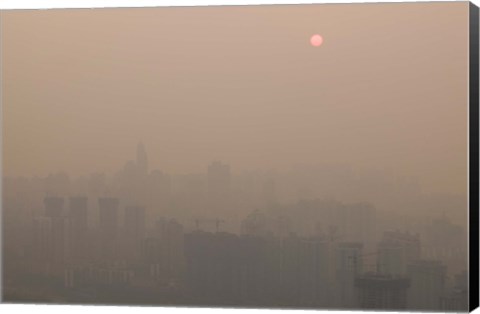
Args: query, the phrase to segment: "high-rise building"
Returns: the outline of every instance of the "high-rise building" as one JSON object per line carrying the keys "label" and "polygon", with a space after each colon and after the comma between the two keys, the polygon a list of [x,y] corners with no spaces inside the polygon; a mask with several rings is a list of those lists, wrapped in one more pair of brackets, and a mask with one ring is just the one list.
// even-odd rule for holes
{"label": "high-rise building", "polygon": [[119,200],[116,198],[106,197],[104,198],[99,198],[99,229],[98,231],[100,239],[100,252],[104,258],[110,259],[115,257],[117,242],[119,221],[118,216],[119,204]]}
{"label": "high-rise building", "polygon": [[64,215],[64,199],[61,197],[52,196],[48,196],[44,198],[45,214],[45,216],[50,217],[60,217]]}
{"label": "high-rise building", "polygon": [[82,259],[82,260],[86,258],[86,250],[88,242],[87,237],[88,224],[87,219],[88,219],[87,202],[88,201],[87,197],[81,196],[75,197],[69,197],[69,211],[68,215],[70,228],[70,235],[72,251],[72,257],[76,260]]}
{"label": "high-rise building", "polygon": [[441,298],[440,304],[441,308],[441,311],[450,312],[468,312],[468,305],[469,291],[468,286],[469,278],[468,274],[466,270],[465,270],[455,275],[453,285],[446,292]]}
{"label": "high-rise building", "polygon": [[323,240],[315,238],[304,238],[293,235],[285,237],[281,240],[281,265],[280,275],[282,279],[280,283],[283,291],[282,299],[291,300],[288,302],[300,302],[305,306],[334,306],[330,298],[329,291],[331,284],[329,273],[331,269],[329,243]]}
{"label": "high-rise building", "polygon": [[206,302],[218,302],[223,301],[231,302],[240,298],[238,282],[238,275],[242,262],[237,256],[240,252],[238,242],[238,236],[232,234],[220,232],[218,233],[211,233],[200,231],[196,231],[185,235],[185,252],[187,264],[187,279],[188,287],[192,295]]}
{"label": "high-rise building", "polygon": [[160,219],[156,222],[153,237],[148,239],[145,244],[145,256],[147,260],[151,265],[151,270],[152,276],[164,281],[168,284],[183,284],[186,264],[184,250],[184,235],[183,226],[175,220]]}
{"label": "high-rise building", "polygon": [[230,166],[219,161],[215,161],[208,166],[207,180],[208,202],[208,211],[207,215],[219,216],[222,217],[225,212],[228,211],[231,204],[231,179]]}
{"label": "high-rise building", "polygon": [[139,171],[142,175],[147,175],[148,173],[148,159],[145,147],[143,143],[139,142],[137,145],[136,158],[136,165]]}
{"label": "high-rise building", "polygon": [[141,206],[127,206],[125,208],[124,225],[122,241],[122,248],[125,248],[124,255],[127,260],[133,261],[139,258],[142,250],[142,244],[145,238],[146,218],[145,207]]}
{"label": "high-rise building", "polygon": [[359,277],[354,281],[358,292],[358,301],[360,309],[377,310],[405,310],[407,306],[407,290],[409,286],[409,281],[404,276],[403,278],[387,276],[378,274],[367,274]]}
{"label": "high-rise building", "polygon": [[163,172],[159,170],[152,170],[149,174],[147,179],[146,190],[147,194],[146,198],[147,198],[146,204],[149,211],[147,214],[147,218],[150,214],[155,215],[159,212],[168,212],[171,208],[170,203],[171,205],[172,182],[171,178],[168,174]]}
{"label": "high-rise building", "polygon": [[145,225],[146,221],[145,214],[145,207],[141,206],[126,206],[125,209],[124,227],[125,237],[130,240],[139,241],[143,240],[145,233]]}
{"label": "high-rise building", "polygon": [[213,161],[208,167],[208,192],[210,197],[215,198],[219,198],[226,197],[230,193],[231,175],[230,170],[230,166],[219,161]]}
{"label": "high-rise building", "polygon": [[54,247],[52,219],[49,217],[37,217],[33,219],[33,246],[34,260],[38,263],[45,263],[51,261],[53,254]]}
{"label": "high-rise building", "polygon": [[69,232],[69,224],[64,212],[64,200],[62,197],[50,196],[44,197],[45,215],[34,219],[34,246],[41,261],[42,259],[51,270],[60,270],[61,266],[68,261],[70,251]]}
{"label": "high-rise building", "polygon": [[446,268],[440,261],[434,260],[420,260],[413,263],[408,266],[408,276],[412,282],[408,294],[408,308],[414,310],[421,310],[432,311],[441,309],[441,298],[445,292]]}
{"label": "high-rise building", "polygon": [[70,249],[68,238],[68,234],[69,230],[68,225],[68,220],[64,217],[49,217],[44,216],[34,218],[33,223],[33,250],[35,265],[36,268],[49,275],[57,273],[62,273],[63,267],[68,260]]}
{"label": "high-rise building", "polygon": [[[376,237],[376,219],[377,215],[375,207],[373,205],[365,203],[360,203],[356,204],[346,205],[341,206],[339,211],[342,215],[337,218],[340,218],[336,224],[340,227],[340,233],[345,234],[345,241],[358,241],[364,243],[366,250],[374,244]],[[334,211],[334,217],[338,214]]]}
{"label": "high-rise building", "polygon": [[407,272],[407,266],[411,263],[420,259],[420,240],[418,234],[411,234],[407,232],[389,231],[384,233],[383,237],[380,243],[379,242],[377,247],[378,257],[378,269],[381,274],[396,276],[405,276]]}
{"label": "high-rise building", "polygon": [[335,291],[336,306],[346,308],[353,308],[357,306],[358,302],[356,291],[354,285],[355,278],[361,274],[363,269],[363,244],[358,242],[342,242],[344,243],[339,243],[335,250],[335,264],[336,268],[335,277]]}

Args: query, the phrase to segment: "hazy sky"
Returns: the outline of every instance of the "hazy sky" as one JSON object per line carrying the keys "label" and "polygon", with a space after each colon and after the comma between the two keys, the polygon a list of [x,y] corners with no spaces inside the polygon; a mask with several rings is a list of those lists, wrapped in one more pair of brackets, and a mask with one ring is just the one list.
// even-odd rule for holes
{"label": "hazy sky", "polygon": [[[123,9],[42,10],[2,12],[4,175],[43,175],[62,170],[74,175],[103,171],[110,173],[122,167],[127,159],[133,159],[137,142],[142,140],[147,148],[151,166],[173,173],[205,171],[207,163],[217,159],[230,163],[234,172],[252,168],[283,169],[298,163],[308,164],[338,162],[361,168],[387,169],[395,174],[415,177],[426,191],[466,194],[467,158],[468,2],[447,3],[373,4]],[[316,48],[309,45],[309,37],[316,32],[324,36],[324,45]]]}

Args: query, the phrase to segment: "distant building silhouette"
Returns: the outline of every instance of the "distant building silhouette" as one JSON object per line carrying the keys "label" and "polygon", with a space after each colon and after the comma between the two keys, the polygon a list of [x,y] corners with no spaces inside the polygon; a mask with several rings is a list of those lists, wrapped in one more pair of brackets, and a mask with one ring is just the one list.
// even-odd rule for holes
{"label": "distant building silhouette", "polygon": [[409,286],[409,281],[405,278],[398,278],[376,274],[367,274],[357,278],[355,281],[355,285],[358,291],[359,305],[360,309],[375,310],[405,310],[407,307],[407,290]]}
{"label": "distant building silhouette", "polygon": [[407,272],[407,266],[411,263],[420,259],[420,240],[418,234],[413,235],[413,234],[396,231],[384,232],[383,238],[377,247],[378,255],[378,269],[380,273],[384,275],[401,276],[405,276]]}
{"label": "distant building silhouette", "polygon": [[444,294],[446,281],[446,266],[439,261],[433,260],[421,260],[415,262],[408,266],[408,276],[411,281],[411,286],[408,293],[408,308],[414,310],[439,310],[441,305],[441,298]]}
{"label": "distant building silhouette", "polygon": [[44,198],[45,214],[45,216],[50,217],[60,217],[64,215],[64,199],[61,197],[52,196],[48,196]]}
{"label": "distant building silhouette", "polygon": [[40,261],[43,261],[43,265],[49,269],[47,272],[61,271],[61,266],[67,261],[70,250],[69,235],[70,230],[69,223],[64,211],[64,200],[62,197],[50,196],[44,197],[45,212],[44,216],[34,218],[34,245],[37,250],[37,255]]}
{"label": "distant building silhouette", "polygon": [[469,281],[469,276],[466,270],[455,275],[453,286],[441,297],[440,302],[440,307],[442,311],[468,312],[468,307],[469,289],[468,285]]}
{"label": "distant building silhouette", "polygon": [[222,198],[227,196],[230,192],[231,179],[230,166],[219,161],[213,161],[208,167],[208,189],[209,195],[213,198]]}
{"label": "distant building silhouette", "polygon": [[127,206],[125,208],[124,229],[125,235],[128,239],[132,239],[136,241],[142,240],[145,235],[146,222],[145,213],[145,206]]}
{"label": "distant building silhouette", "polygon": [[208,166],[207,181],[208,194],[209,208],[208,207],[209,213],[207,214],[217,216],[225,214],[229,209],[231,205],[231,179],[230,166],[219,161],[214,161]]}
{"label": "distant building silhouette", "polygon": [[125,206],[124,226],[122,236],[122,247],[127,250],[123,253],[125,253],[125,258],[130,261],[139,258],[141,253],[141,246],[145,237],[146,229],[146,212],[145,207],[141,206]]}
{"label": "distant building silhouette", "polygon": [[342,242],[337,245],[335,252],[335,261],[336,269],[335,273],[336,293],[335,292],[336,304],[338,307],[351,308],[358,306],[357,293],[354,287],[355,278],[361,274],[363,269],[363,244],[359,242]]}
{"label": "distant building silhouette", "polygon": [[36,263],[35,268],[39,269],[41,273],[49,275],[61,275],[63,271],[63,267],[67,261],[69,252],[68,233],[68,220],[64,217],[47,217],[43,216],[34,218],[33,223],[33,237],[34,255],[33,257]]}
{"label": "distant building silhouette", "polygon": [[150,275],[155,278],[164,285],[184,285],[186,265],[184,251],[185,251],[184,242],[184,235],[183,226],[173,219],[168,220],[163,218],[158,220],[155,225],[152,237],[146,239],[144,249],[144,256],[150,268]]}
{"label": "distant building silhouette", "polygon": [[86,257],[88,241],[87,237],[88,225],[88,212],[87,197],[81,196],[75,197],[69,197],[69,212],[68,214],[70,230],[70,242],[73,260],[77,261],[80,260],[84,260]]}
{"label": "distant building silhouette", "polygon": [[139,171],[142,175],[147,175],[148,173],[148,159],[145,147],[143,143],[140,141],[137,145],[136,158],[136,165]]}
{"label": "distant building silhouette", "polygon": [[117,242],[119,223],[118,213],[119,209],[119,200],[116,198],[107,198],[99,198],[99,226],[98,230],[100,243],[100,255],[107,259],[114,259],[117,249]]}

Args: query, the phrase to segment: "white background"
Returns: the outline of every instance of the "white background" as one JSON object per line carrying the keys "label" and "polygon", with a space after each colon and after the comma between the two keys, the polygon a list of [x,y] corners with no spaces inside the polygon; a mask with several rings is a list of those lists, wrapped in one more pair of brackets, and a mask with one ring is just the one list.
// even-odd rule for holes
{"label": "white background", "polygon": [[[324,1],[306,0],[197,0],[0,0],[0,9],[65,8],[124,7],[169,6],[217,5],[274,4],[326,3],[363,3],[369,1],[354,1],[328,0]],[[33,312],[41,314],[43,313],[54,314],[77,314],[88,312],[94,314],[104,313],[127,314],[148,314],[152,313],[173,314],[261,314],[294,314],[313,312],[310,310],[269,310],[235,309],[218,309],[203,308],[199,309],[185,308],[134,307],[96,306],[62,306],[40,305],[22,305],[2,304],[0,307],[0,314],[19,313],[29,313]],[[400,2],[393,0],[377,0],[369,2]],[[345,311],[334,311],[340,314],[347,313],[351,314],[357,312]],[[480,0],[474,0],[473,3],[480,7]],[[315,313],[328,313],[328,311],[315,311]],[[420,2],[412,0],[404,0],[403,2]],[[374,312],[380,314],[389,312]],[[480,310],[476,310],[475,313],[479,314]],[[447,0],[435,0],[438,1],[449,1]]]}

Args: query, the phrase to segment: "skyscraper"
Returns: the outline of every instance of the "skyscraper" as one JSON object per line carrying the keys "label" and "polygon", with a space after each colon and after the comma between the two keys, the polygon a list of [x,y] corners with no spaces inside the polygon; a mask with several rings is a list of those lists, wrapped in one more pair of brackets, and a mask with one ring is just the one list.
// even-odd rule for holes
{"label": "skyscraper", "polygon": [[100,247],[100,252],[104,258],[110,259],[115,257],[116,247],[117,243],[118,229],[118,214],[119,200],[116,198],[104,197],[106,198],[99,198],[99,225]]}
{"label": "skyscraper", "polygon": [[52,196],[48,196],[44,198],[45,212],[45,216],[50,217],[60,217],[64,215],[64,199],[60,197]]}
{"label": "skyscraper", "polygon": [[208,184],[208,197],[210,209],[210,215],[221,216],[224,211],[229,207],[231,198],[230,197],[230,191],[231,179],[230,166],[219,161],[215,161],[208,166],[207,180]]}
{"label": "skyscraper", "polygon": [[45,212],[45,216],[34,219],[34,238],[35,245],[38,250],[38,256],[43,256],[46,263],[50,267],[55,264],[58,271],[58,266],[67,260],[70,247],[69,246],[69,230],[68,221],[64,212],[64,200],[62,197],[50,196],[44,197]]}
{"label": "skyscraper", "polygon": [[358,302],[356,292],[354,288],[354,279],[361,274],[363,267],[363,244],[358,242],[342,242],[344,243],[339,243],[336,249],[336,271],[335,275],[336,281],[336,304],[343,307],[350,308],[357,306]]}
{"label": "skyscraper", "polygon": [[128,240],[138,241],[142,240],[145,235],[145,207],[141,206],[127,206],[125,209],[124,229],[126,238],[130,239]]}
{"label": "skyscraper", "polygon": [[441,298],[445,291],[446,270],[446,266],[439,261],[435,260],[419,260],[408,266],[408,275],[411,281],[411,286],[408,292],[408,308],[414,310],[439,310],[441,306]]}
{"label": "skyscraper", "polygon": [[407,305],[406,298],[406,294],[409,283],[408,279],[404,278],[394,278],[390,276],[386,276],[377,274],[368,274],[355,279],[355,285],[358,291],[359,303],[360,308],[372,310],[405,310]]}
{"label": "skyscraper", "polygon": [[46,274],[52,275],[62,273],[65,262],[67,262],[69,254],[68,227],[67,221],[65,217],[37,217],[33,219],[33,239],[35,267],[36,267]]}
{"label": "skyscraper", "polygon": [[72,249],[72,253],[76,260],[85,258],[87,242],[87,231],[88,227],[87,218],[88,213],[87,210],[87,197],[81,196],[75,197],[69,197],[69,210],[70,236]]}
{"label": "skyscraper", "polygon": [[396,231],[384,232],[382,240],[377,246],[378,256],[378,262],[379,272],[384,275],[401,276],[405,276],[407,271],[407,266],[411,263],[420,259],[420,240],[418,234],[413,235],[413,234]]}
{"label": "skyscraper", "polygon": [[149,260],[152,264],[154,271],[154,275],[159,277],[163,282],[170,283],[180,284],[184,279],[185,268],[184,239],[184,235],[183,226],[173,219],[168,220],[162,218],[156,222],[154,230],[154,238],[149,239],[149,245],[144,248],[147,250],[146,255],[150,256]]}
{"label": "skyscraper", "polygon": [[136,158],[136,164],[139,171],[142,175],[147,175],[148,171],[148,159],[145,147],[143,143],[140,141],[137,145]]}
{"label": "skyscraper", "polygon": [[208,167],[208,187],[209,195],[214,198],[219,197],[225,196],[229,193],[231,180],[230,166],[219,161],[213,161]]}

